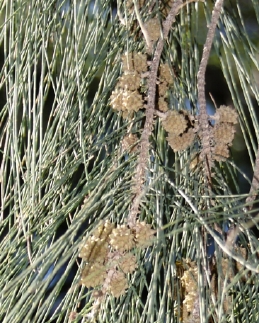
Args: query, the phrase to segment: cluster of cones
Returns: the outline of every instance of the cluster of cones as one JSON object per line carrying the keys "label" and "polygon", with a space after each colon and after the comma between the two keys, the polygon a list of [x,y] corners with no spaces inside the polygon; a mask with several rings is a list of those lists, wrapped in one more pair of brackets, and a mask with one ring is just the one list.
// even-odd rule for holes
{"label": "cluster of cones", "polygon": [[153,241],[155,230],[152,230],[150,225],[145,222],[141,222],[137,221],[134,227],[130,228],[125,225],[118,225],[117,227],[109,221],[105,221],[100,224],[91,235],[83,244],[79,255],[86,263],[81,275],[81,284],[87,287],[98,288],[102,294],[111,293],[115,298],[123,295],[128,287],[128,282],[126,274],[132,274],[137,267],[137,262],[136,258],[132,252],[134,248],[138,248],[142,249],[146,248],[153,243]]}
{"label": "cluster of cones", "polygon": [[[212,134],[212,140],[211,144],[213,148],[213,158],[217,161],[223,161],[229,157],[229,148],[232,144],[235,132],[235,126],[238,122],[238,115],[236,111],[228,106],[222,105],[211,118],[215,120],[215,126],[210,125],[210,129]],[[187,111],[167,111],[162,121],[163,128],[168,132],[167,142],[175,152],[187,149],[194,141],[196,133],[199,135],[199,126],[194,124],[194,118]]]}

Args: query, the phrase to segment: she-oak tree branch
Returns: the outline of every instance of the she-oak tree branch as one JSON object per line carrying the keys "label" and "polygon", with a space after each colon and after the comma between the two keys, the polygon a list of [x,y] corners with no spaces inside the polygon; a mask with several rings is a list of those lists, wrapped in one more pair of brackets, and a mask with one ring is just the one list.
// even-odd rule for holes
{"label": "she-oak tree branch", "polygon": [[[193,0],[183,3],[183,0],[175,0],[166,19],[163,23],[163,36],[159,38],[150,66],[150,71],[147,82],[148,86],[146,113],[146,119],[143,131],[140,140],[140,152],[138,157],[136,171],[133,180],[134,192],[134,196],[128,218],[128,224],[130,227],[134,226],[139,210],[140,203],[143,192],[144,178],[149,152],[149,145],[150,147],[149,138],[153,129],[153,122],[155,110],[156,89],[158,70],[161,57],[165,41],[180,9],[189,2],[193,2]],[[134,3],[136,15],[140,26],[147,42],[147,49],[150,49],[149,37],[147,31],[143,26],[136,3]]]}
{"label": "she-oak tree branch", "polygon": [[182,0],[176,0],[173,4],[169,13],[166,19],[163,24],[163,37],[160,38],[157,44],[151,64],[150,69],[150,73],[148,79],[147,108],[146,106],[146,119],[143,131],[140,140],[140,153],[138,157],[136,171],[134,177],[134,184],[135,194],[130,211],[128,218],[128,224],[130,227],[134,226],[139,210],[140,201],[143,189],[143,180],[149,152],[149,138],[152,132],[153,128],[153,121],[155,108],[156,88],[157,77],[160,60],[164,45],[164,41],[168,36],[171,27],[177,15],[182,4]]}
{"label": "she-oak tree branch", "polygon": [[205,74],[212,45],[214,37],[217,24],[220,16],[220,12],[224,2],[224,0],[217,0],[214,7],[212,14],[211,21],[203,49],[203,53],[197,77],[198,89],[198,100],[200,112],[199,117],[199,124],[201,131],[201,141],[202,145],[201,158],[204,162],[204,168],[205,176],[210,182],[211,174],[211,169],[213,165],[213,160],[211,142],[212,137],[209,124],[209,117],[206,110],[205,84]]}

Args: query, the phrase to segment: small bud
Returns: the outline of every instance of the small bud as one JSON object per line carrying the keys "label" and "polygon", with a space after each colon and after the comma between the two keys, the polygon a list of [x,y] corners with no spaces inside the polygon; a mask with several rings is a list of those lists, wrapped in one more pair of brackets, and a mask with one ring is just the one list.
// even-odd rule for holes
{"label": "small bud", "polygon": [[167,113],[166,119],[162,121],[162,124],[165,130],[170,133],[177,135],[179,135],[183,133],[186,130],[187,126],[187,121],[184,114],[182,114],[177,111],[171,111]]}
{"label": "small bud", "polygon": [[106,274],[106,267],[100,264],[96,263],[92,265],[86,265],[83,270],[81,277],[81,284],[89,288],[90,287],[95,287],[99,285],[103,284]]}
{"label": "small bud", "polygon": [[195,133],[191,127],[187,132],[179,136],[172,133],[169,133],[167,138],[168,142],[172,149],[176,152],[187,149],[193,142],[195,137]]}
{"label": "small bud", "polygon": [[214,140],[216,143],[217,144],[228,144],[232,145],[232,142],[234,138],[235,128],[234,130],[234,125],[230,123],[218,123],[220,124],[216,124],[213,130]]}
{"label": "small bud", "polygon": [[110,236],[110,243],[112,247],[113,248],[121,252],[127,251],[133,248],[135,244],[133,235],[131,232],[131,230],[124,225],[120,225],[122,226],[119,226],[115,229],[113,229],[112,233]]}
{"label": "small bud", "polygon": [[125,276],[122,272],[116,271],[115,271],[112,276],[111,279],[109,289],[112,294],[114,297],[118,297],[124,294],[127,288],[128,288],[128,284],[127,280]]}
{"label": "small bud", "polygon": [[217,161],[223,161],[227,158],[229,157],[229,149],[227,145],[225,144],[216,144],[213,150],[214,154],[214,159]]}
{"label": "small bud", "polygon": [[238,122],[238,115],[236,111],[228,106],[223,105],[216,111],[215,116],[215,117],[220,123],[225,122],[235,124],[239,123]]}
{"label": "small bud", "polygon": [[153,244],[154,235],[156,231],[156,230],[151,229],[151,225],[146,223],[145,221],[141,222],[137,221],[135,226],[132,229],[134,233],[136,242],[136,246],[140,248],[145,248]]}
{"label": "small bud", "polygon": [[131,253],[126,253],[123,257],[119,259],[119,267],[125,274],[129,273],[133,273],[137,267],[136,257]]}

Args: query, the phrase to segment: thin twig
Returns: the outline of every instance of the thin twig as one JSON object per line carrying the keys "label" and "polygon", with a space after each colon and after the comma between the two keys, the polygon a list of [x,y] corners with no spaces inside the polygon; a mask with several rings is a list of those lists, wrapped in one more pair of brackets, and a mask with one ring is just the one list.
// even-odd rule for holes
{"label": "thin twig", "polygon": [[150,53],[152,52],[152,44],[151,40],[149,36],[149,34],[141,18],[137,2],[138,1],[134,0],[134,8],[137,19],[140,27],[145,39],[147,47],[147,52]]}
{"label": "thin twig", "polygon": [[223,5],[224,0],[217,0],[214,7],[212,14],[211,21],[208,32],[207,37],[203,49],[203,53],[197,77],[198,89],[198,99],[200,111],[199,118],[199,123],[201,131],[201,138],[202,146],[201,159],[208,162],[204,162],[204,167],[206,178],[210,179],[211,170],[213,163],[212,151],[211,142],[211,137],[209,121],[209,117],[206,110],[205,82],[205,74],[212,45],[214,37],[217,24],[220,16],[220,12]]}
{"label": "thin twig", "polygon": [[30,237],[28,237],[26,238],[27,244],[27,248],[28,258],[31,265],[33,264],[32,257],[31,244]]}
{"label": "thin twig", "polygon": [[[202,150],[200,156],[204,163],[205,181],[206,179],[208,183],[211,190],[212,187],[211,172],[213,165],[212,145],[211,147],[212,138],[211,129],[209,122],[209,116],[207,113],[206,106],[205,83],[205,74],[212,45],[215,34],[215,32],[220,15],[224,0],[217,0],[213,9],[210,23],[205,43],[203,48],[203,52],[197,76],[198,96],[198,100],[200,112],[199,117],[199,124],[201,132],[201,136]],[[203,223],[205,229],[210,233],[211,228]],[[195,317],[197,316],[197,312],[195,308],[191,316]],[[205,249],[206,251],[206,241],[204,241]],[[198,301],[201,297],[197,294]],[[199,211],[195,210],[197,216]],[[178,192],[182,195],[183,196],[182,192]],[[193,205],[189,204],[191,207]]]}
{"label": "thin twig", "polygon": [[134,183],[133,183],[135,191],[134,192],[135,194],[129,214],[128,219],[128,226],[133,227],[136,221],[136,218],[139,212],[140,198],[142,194],[144,179],[145,170],[147,163],[150,143],[149,142],[149,138],[152,132],[153,126],[153,122],[155,106],[157,74],[161,56],[163,50],[164,44],[165,39],[168,37],[169,31],[179,11],[179,9],[182,4],[182,0],[176,0],[173,4],[171,9],[166,19],[163,24],[163,37],[159,39],[150,68],[150,73],[148,79],[148,91],[147,98],[146,115],[146,119],[143,131],[140,140],[140,153],[138,157],[136,171],[135,175],[133,179]]}
{"label": "thin twig", "polygon": [[178,191],[178,192],[184,199],[189,206],[190,206],[194,213],[210,235],[211,235],[214,240],[224,253],[249,270],[255,273],[259,273],[259,267],[257,263],[256,262],[252,263],[251,261],[247,261],[236,253],[235,254],[234,250],[229,248],[228,245],[217,236],[210,227],[210,226],[203,217],[187,195],[180,189],[176,187],[176,185],[168,178],[167,177],[167,182]]}
{"label": "thin twig", "polygon": [[246,200],[246,203],[250,205],[248,207],[250,211],[251,210],[253,206],[254,200],[255,200],[257,195],[258,195],[259,183],[259,147],[258,149],[257,156],[255,161],[254,172],[252,181],[250,190],[249,195]]}
{"label": "thin twig", "polygon": [[125,26],[126,26],[126,24],[125,20],[122,15],[120,8],[121,1],[117,1],[117,14],[121,24]]}

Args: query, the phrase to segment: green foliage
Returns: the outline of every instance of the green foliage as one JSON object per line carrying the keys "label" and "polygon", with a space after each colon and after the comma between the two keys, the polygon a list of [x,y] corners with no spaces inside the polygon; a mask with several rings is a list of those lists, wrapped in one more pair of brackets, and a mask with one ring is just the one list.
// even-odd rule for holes
{"label": "green foliage", "polygon": [[[140,137],[145,119],[144,110],[139,111],[128,121],[110,107],[110,97],[121,71],[121,55],[128,51],[145,51],[145,43],[137,23],[130,27],[134,14],[128,14],[125,3],[121,3],[121,11],[127,26],[122,25],[115,12],[112,2],[108,0],[85,1],[75,0],[68,6],[68,1],[10,0],[1,2],[1,48],[4,58],[0,73],[1,99],[0,124],[1,160],[0,293],[1,297],[0,318],[2,323],[35,322],[71,322],[89,322],[94,302],[92,292],[79,283],[84,264],[78,256],[83,239],[96,228],[100,220],[107,219],[116,224],[126,223],[133,196],[132,187],[138,152],[124,151],[122,141],[129,130]],[[128,279],[129,288],[126,294],[118,298],[107,296],[101,305],[96,320],[100,322],[160,323],[182,322],[184,299],[187,293],[180,279],[189,267],[188,257],[194,262],[198,272],[196,279],[199,322],[257,322],[259,310],[258,287],[258,241],[251,230],[252,225],[257,227],[256,207],[250,210],[245,201],[247,196],[241,188],[241,178],[251,185],[245,173],[239,168],[235,158],[216,164],[212,178],[213,189],[209,190],[205,181],[202,160],[192,169],[192,163],[200,149],[198,140],[187,150],[174,154],[167,142],[161,119],[155,117],[139,218],[152,225],[157,231],[155,244],[145,250],[135,250],[139,268]],[[259,102],[258,81],[258,45],[249,32],[244,9],[238,2],[227,4],[221,14],[212,57],[224,75],[233,105],[238,112],[240,128],[252,166],[258,149],[259,130],[257,108]],[[187,110],[197,117],[197,75],[202,50],[212,9],[210,3],[191,3],[183,7],[168,37],[162,56],[162,61],[169,64],[175,78],[168,95],[170,110]],[[223,230],[227,223],[238,228],[239,247],[228,246],[216,230]],[[259,22],[258,3],[253,0],[249,12],[254,15],[254,28],[258,30]],[[153,10],[139,9],[144,21],[158,11],[156,3]],[[223,271],[223,259],[232,259],[235,268]],[[209,261],[208,242],[216,247]],[[193,312],[184,322],[195,322]],[[247,256],[242,257],[240,245],[246,250]],[[239,147],[237,143],[233,148],[233,157]],[[217,277],[217,287],[213,286],[213,277]],[[154,2],[147,0],[146,9]],[[229,310],[224,309],[227,298]]]}

